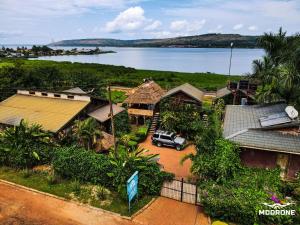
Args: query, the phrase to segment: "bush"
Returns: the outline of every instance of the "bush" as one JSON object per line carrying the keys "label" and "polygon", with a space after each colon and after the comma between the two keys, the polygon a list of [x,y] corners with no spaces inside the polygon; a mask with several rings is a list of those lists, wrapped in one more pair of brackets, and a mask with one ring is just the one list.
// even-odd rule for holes
{"label": "bush", "polygon": [[82,182],[90,182],[94,184],[101,184],[106,186],[110,183],[110,179],[106,174],[112,169],[109,162],[107,156],[99,154],[94,153],[81,148],[73,147],[60,147],[62,148],[57,148],[55,152],[55,156],[53,162],[53,166],[55,173],[64,178],[71,179],[76,179]]}
{"label": "bush", "polygon": [[244,168],[232,179],[222,184],[218,184],[213,181],[208,182],[204,184],[200,184],[201,203],[203,204],[205,210],[211,217],[218,218],[222,220],[235,222],[246,225],[258,223],[259,224],[279,224],[283,225],[288,224],[295,224],[293,221],[294,217],[286,216],[258,216],[258,209],[265,209],[263,203],[267,202],[273,204],[270,200],[271,195],[277,195],[281,200],[284,196],[280,192],[281,186],[280,173],[279,169],[269,171],[261,169],[252,169]]}
{"label": "bush", "polygon": [[139,195],[142,196],[146,194],[151,195],[155,195],[159,194],[162,184],[164,180],[173,178],[173,175],[165,172],[161,172],[159,166],[148,158],[152,156],[145,156],[141,154],[141,151],[137,151],[134,149],[130,152],[124,148],[118,148],[118,155],[116,158],[112,152],[110,155],[101,155],[81,148],[73,147],[61,147],[56,149],[55,156],[53,162],[53,166],[55,173],[63,178],[71,179],[84,183],[91,183],[97,185],[101,185],[108,188],[114,188],[122,198],[127,199],[126,188],[126,182],[135,171],[139,171]]}

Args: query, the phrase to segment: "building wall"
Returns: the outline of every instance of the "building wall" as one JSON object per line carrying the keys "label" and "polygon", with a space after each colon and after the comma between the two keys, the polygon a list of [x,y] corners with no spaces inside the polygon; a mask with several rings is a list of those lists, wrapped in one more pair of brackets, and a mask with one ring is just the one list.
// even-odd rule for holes
{"label": "building wall", "polygon": [[243,165],[254,168],[270,168],[270,169],[274,168],[279,167],[283,170],[282,177],[294,178],[295,177],[297,172],[300,172],[300,156],[298,155],[286,154],[268,151],[259,150],[247,149],[242,149],[240,156]]}
{"label": "building wall", "polygon": [[244,165],[249,167],[266,168],[276,168],[277,164],[277,153],[275,152],[271,152],[259,150],[247,149],[242,149],[241,153],[240,154],[241,160]]}
{"label": "building wall", "polygon": [[290,177],[295,177],[296,173],[299,172],[300,172],[300,155],[290,155],[289,158],[289,163],[287,172],[287,176]]}

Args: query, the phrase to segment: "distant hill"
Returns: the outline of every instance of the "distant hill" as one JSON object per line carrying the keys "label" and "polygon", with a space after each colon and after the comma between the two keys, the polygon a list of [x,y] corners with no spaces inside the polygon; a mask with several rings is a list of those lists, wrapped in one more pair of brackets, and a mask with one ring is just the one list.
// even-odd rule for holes
{"label": "distant hill", "polygon": [[202,35],[180,37],[160,39],[145,39],[129,40],[107,39],[84,39],[68,40],[64,40],[56,42],[49,44],[49,46],[77,46],[88,47],[94,46],[105,47],[103,46],[112,47],[172,47],[203,48],[218,48],[229,47],[231,42],[234,42],[234,47],[241,48],[253,48],[257,47],[257,40],[259,36],[245,36],[237,34],[206,34]]}

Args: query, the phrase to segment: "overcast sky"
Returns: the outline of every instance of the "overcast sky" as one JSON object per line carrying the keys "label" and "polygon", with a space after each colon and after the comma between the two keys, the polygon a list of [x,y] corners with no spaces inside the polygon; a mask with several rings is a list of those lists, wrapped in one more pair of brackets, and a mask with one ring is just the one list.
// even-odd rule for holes
{"label": "overcast sky", "polygon": [[67,39],[90,38],[109,38],[126,39],[149,38],[159,38],[210,33],[234,33],[254,35],[278,30],[281,25],[290,34],[300,32],[300,0],[0,0],[0,44],[45,44],[55,41]]}

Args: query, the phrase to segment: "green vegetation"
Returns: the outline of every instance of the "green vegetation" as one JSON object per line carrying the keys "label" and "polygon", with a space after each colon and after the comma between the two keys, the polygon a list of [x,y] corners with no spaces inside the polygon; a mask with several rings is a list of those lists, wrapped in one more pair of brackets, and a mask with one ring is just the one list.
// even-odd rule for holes
{"label": "green vegetation", "polygon": [[[227,84],[228,77],[223,75],[203,73],[184,73],[141,70],[119,66],[115,66],[96,64],[91,64],[64,62],[45,61],[33,60],[7,60],[0,61],[0,84],[1,100],[2,100],[14,94],[17,88],[52,90],[60,91],[74,87],[79,87],[87,91],[94,90],[93,94],[99,96],[106,98],[106,88],[108,84],[134,87],[142,83],[144,78],[152,77],[155,81],[163,87],[168,89],[182,84],[188,82],[199,88],[210,90],[214,90],[223,87]],[[230,80],[239,80],[240,76],[231,76]],[[15,65],[13,66],[7,66],[8,63]]]}
{"label": "green vegetation", "polygon": [[[117,103],[123,103],[124,101],[127,97],[125,94],[125,92],[119,91],[111,91],[111,94],[112,102]],[[108,99],[108,95],[107,93],[107,97]]]}
{"label": "green vegetation", "polygon": [[6,167],[0,167],[0,179],[6,180],[15,183],[38,190],[44,192],[45,192],[68,199],[74,200],[97,207],[114,212],[119,213],[122,215],[129,216],[133,214],[140,209],[150,201],[154,196],[148,196],[140,197],[137,202],[136,200],[132,205],[131,213],[128,212],[128,202],[120,198],[117,192],[112,192],[102,187],[89,184],[82,184],[75,180],[66,180],[62,179],[56,180],[53,183],[49,182],[49,175],[45,172],[30,172],[21,170],[17,170]]}
{"label": "green vegetation", "polygon": [[101,131],[95,119],[91,117],[90,117],[86,119],[81,121],[82,120],[77,120],[75,121],[74,130],[74,134],[77,139],[77,141],[76,141],[80,146],[84,147],[89,150],[92,149],[95,144],[97,140],[101,138]]}
{"label": "green vegetation", "polygon": [[121,136],[130,132],[131,130],[129,119],[128,113],[127,110],[124,111],[115,116],[114,117],[115,133],[117,137],[121,137]]}
{"label": "green vegetation", "polygon": [[52,136],[48,133],[43,131],[41,126],[36,124],[30,125],[25,121],[21,119],[20,125],[16,127],[9,127],[4,130],[4,132],[0,133],[0,165],[9,166],[17,168],[30,168],[40,163],[47,163],[51,159],[52,153],[52,142],[50,138]]}
{"label": "green vegetation", "polygon": [[117,155],[112,152],[108,155],[97,154],[91,151],[74,147],[63,147],[56,149],[53,163],[53,167],[56,175],[66,179],[76,179],[82,182],[95,184],[110,188],[118,192],[120,197],[126,200],[126,181],[137,169],[139,172],[139,196],[150,195],[158,195],[163,181],[166,179],[172,178],[172,175],[160,171],[159,166],[151,160],[151,159],[157,155],[147,155],[141,154],[145,151],[141,149],[134,149],[130,151],[119,147]]}
{"label": "green vegetation", "polygon": [[203,122],[200,115],[201,111],[201,107],[191,104],[183,103],[179,105],[177,101],[173,101],[171,98],[167,98],[160,101],[161,123],[160,125],[163,129],[174,132],[179,133],[189,139],[194,140],[198,133],[202,130],[203,126]]}
{"label": "green vegetation", "polygon": [[65,40],[53,43],[50,45],[59,46],[105,46],[128,47],[187,47],[210,48],[226,48],[230,47],[230,43],[234,41],[235,47],[242,48],[253,48],[257,47],[257,36],[244,36],[236,34],[214,34],[206,34],[194,36],[179,37],[162,39],[123,40],[113,39],[93,39],[92,42],[88,39],[69,40]]}
{"label": "green vegetation", "polygon": [[260,85],[256,95],[257,101],[264,103],[272,102],[281,100],[285,100],[289,104],[300,105],[300,88],[299,90],[300,83],[300,35],[298,34],[291,36],[287,36],[285,31],[284,33],[281,28],[277,34],[271,33],[267,33],[258,40],[259,46],[265,50],[266,54],[262,60],[255,60],[253,63],[253,73],[250,77],[259,83]]}
{"label": "green vegetation", "polygon": [[[189,158],[192,160],[192,172],[199,178],[198,185],[201,201],[205,211],[211,217],[240,224],[258,224],[262,225],[269,224],[297,224],[299,216],[259,216],[258,210],[265,209],[263,203],[274,204],[274,200],[279,199],[283,202],[289,202],[293,201],[297,204],[284,209],[295,209],[299,213],[300,206],[298,201],[297,188],[299,188],[299,183],[291,184],[281,181],[280,176],[280,169],[271,170],[246,168],[241,164],[239,154],[239,148],[235,143],[222,139],[220,118],[224,107],[223,102],[217,102],[204,125],[199,131],[196,137],[197,154],[186,156],[183,161]],[[294,197],[292,199],[285,198],[286,196]]]}

